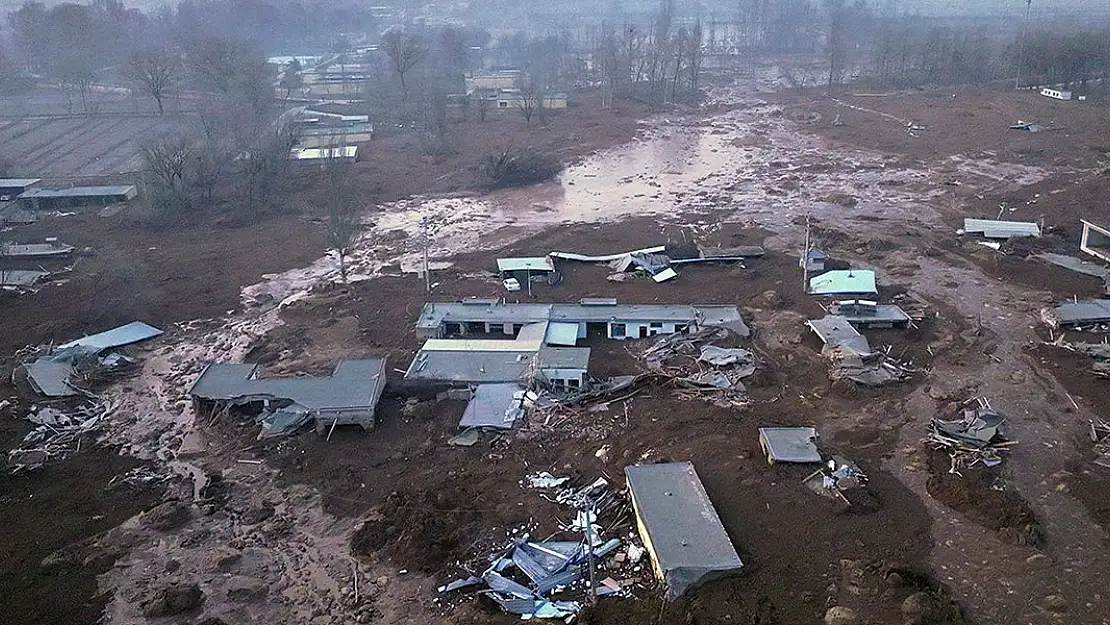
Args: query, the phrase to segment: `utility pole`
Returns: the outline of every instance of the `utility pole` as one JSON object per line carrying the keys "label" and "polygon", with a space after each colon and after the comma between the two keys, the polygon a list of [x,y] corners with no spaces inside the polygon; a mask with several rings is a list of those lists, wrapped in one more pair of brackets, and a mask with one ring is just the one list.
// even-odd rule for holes
{"label": "utility pole", "polygon": [[1015,79],[1015,91],[1020,88],[1020,81],[1025,51],[1026,39],[1028,27],[1028,23],[1031,10],[1031,4],[1032,0],[1026,0],[1027,7],[1023,23],[1023,26],[1019,48],[1019,56],[1016,65],[1017,69]]}
{"label": "utility pole", "polygon": [[421,216],[420,222],[423,234],[423,271],[425,278],[426,290],[429,294],[431,290],[429,252],[430,241],[427,220],[425,216]]}
{"label": "utility pole", "polygon": [[811,227],[810,216],[808,213],[806,219],[805,242],[805,247],[802,255],[803,277],[803,293],[808,293],[809,286],[808,281],[808,269],[810,245],[810,231]]}
{"label": "utility pole", "polygon": [[582,508],[585,513],[585,531],[587,547],[589,576],[589,590],[588,597],[590,605],[596,605],[597,601],[597,586],[594,550],[594,544],[593,523],[596,518],[596,513],[593,502],[591,502]]}

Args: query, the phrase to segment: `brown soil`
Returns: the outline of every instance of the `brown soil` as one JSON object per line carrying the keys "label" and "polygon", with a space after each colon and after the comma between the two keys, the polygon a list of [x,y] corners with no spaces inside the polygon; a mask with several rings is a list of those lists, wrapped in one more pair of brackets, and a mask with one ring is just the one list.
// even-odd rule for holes
{"label": "brown soil", "polygon": [[950,463],[947,454],[937,451],[928,454],[928,465],[930,472],[927,488],[930,495],[945,505],[965,515],[973,521],[998,533],[1001,540],[1010,544],[1038,546],[1044,541],[1043,531],[1028,503],[1020,495],[1005,484],[998,468],[976,467],[962,471],[960,475],[949,473]]}

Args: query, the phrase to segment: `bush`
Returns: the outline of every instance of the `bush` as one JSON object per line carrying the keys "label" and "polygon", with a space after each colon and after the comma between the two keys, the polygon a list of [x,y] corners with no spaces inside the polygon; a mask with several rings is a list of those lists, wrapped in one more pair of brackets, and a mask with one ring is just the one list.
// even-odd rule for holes
{"label": "bush", "polygon": [[483,172],[488,179],[490,188],[506,188],[524,186],[546,181],[554,178],[565,168],[562,162],[552,155],[516,150],[505,150],[505,151],[488,155],[483,165]]}

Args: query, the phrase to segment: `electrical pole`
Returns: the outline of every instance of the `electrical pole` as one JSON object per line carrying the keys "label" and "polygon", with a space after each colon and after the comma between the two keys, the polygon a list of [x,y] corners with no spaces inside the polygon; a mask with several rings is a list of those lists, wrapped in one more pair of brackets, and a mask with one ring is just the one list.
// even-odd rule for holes
{"label": "electrical pole", "polygon": [[1015,79],[1015,90],[1020,89],[1020,80],[1024,58],[1027,32],[1032,0],[1026,0],[1027,7],[1023,23],[1023,26],[1019,48],[1019,56],[1016,65],[1017,67]]}
{"label": "electrical pole", "polygon": [[423,233],[423,270],[425,278],[426,287],[426,291],[430,293],[431,289],[429,255],[429,249],[430,243],[428,226],[426,217],[422,216],[420,222]]}
{"label": "electrical pole", "polygon": [[803,275],[803,293],[808,293],[809,286],[808,281],[808,271],[810,244],[810,228],[811,224],[810,219],[810,215],[807,214],[806,219],[805,244],[802,257]]}
{"label": "electrical pole", "polygon": [[597,601],[597,587],[594,552],[594,544],[593,523],[596,518],[596,513],[593,502],[590,502],[588,506],[584,506],[586,526],[585,531],[587,547],[589,576],[589,591],[588,596],[590,605],[596,605]]}

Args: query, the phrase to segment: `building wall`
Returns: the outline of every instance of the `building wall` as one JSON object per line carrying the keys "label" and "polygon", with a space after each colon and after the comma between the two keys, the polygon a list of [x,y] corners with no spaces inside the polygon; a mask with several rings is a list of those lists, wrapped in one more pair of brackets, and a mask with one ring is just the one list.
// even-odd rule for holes
{"label": "building wall", "polygon": [[[562,386],[582,388],[585,385],[586,373],[585,369],[575,369],[545,368],[540,370],[541,375],[550,383],[555,386]],[[571,380],[576,381],[577,385],[570,383]]]}
{"label": "building wall", "polygon": [[361,132],[359,133],[339,133],[331,135],[306,135],[301,138],[298,145],[303,148],[317,148],[368,142],[373,138],[371,132]]}
{"label": "building wall", "polygon": [[633,321],[614,321],[608,323],[607,330],[608,338],[620,340],[625,339],[634,339],[674,333],[687,330],[690,324],[667,322]]}
{"label": "building wall", "polygon": [[315,415],[315,423],[317,432],[326,431],[332,427],[333,423],[338,426],[343,425],[359,425],[367,430],[372,429],[375,425],[375,412],[374,408],[364,409],[336,411],[323,411]]}

